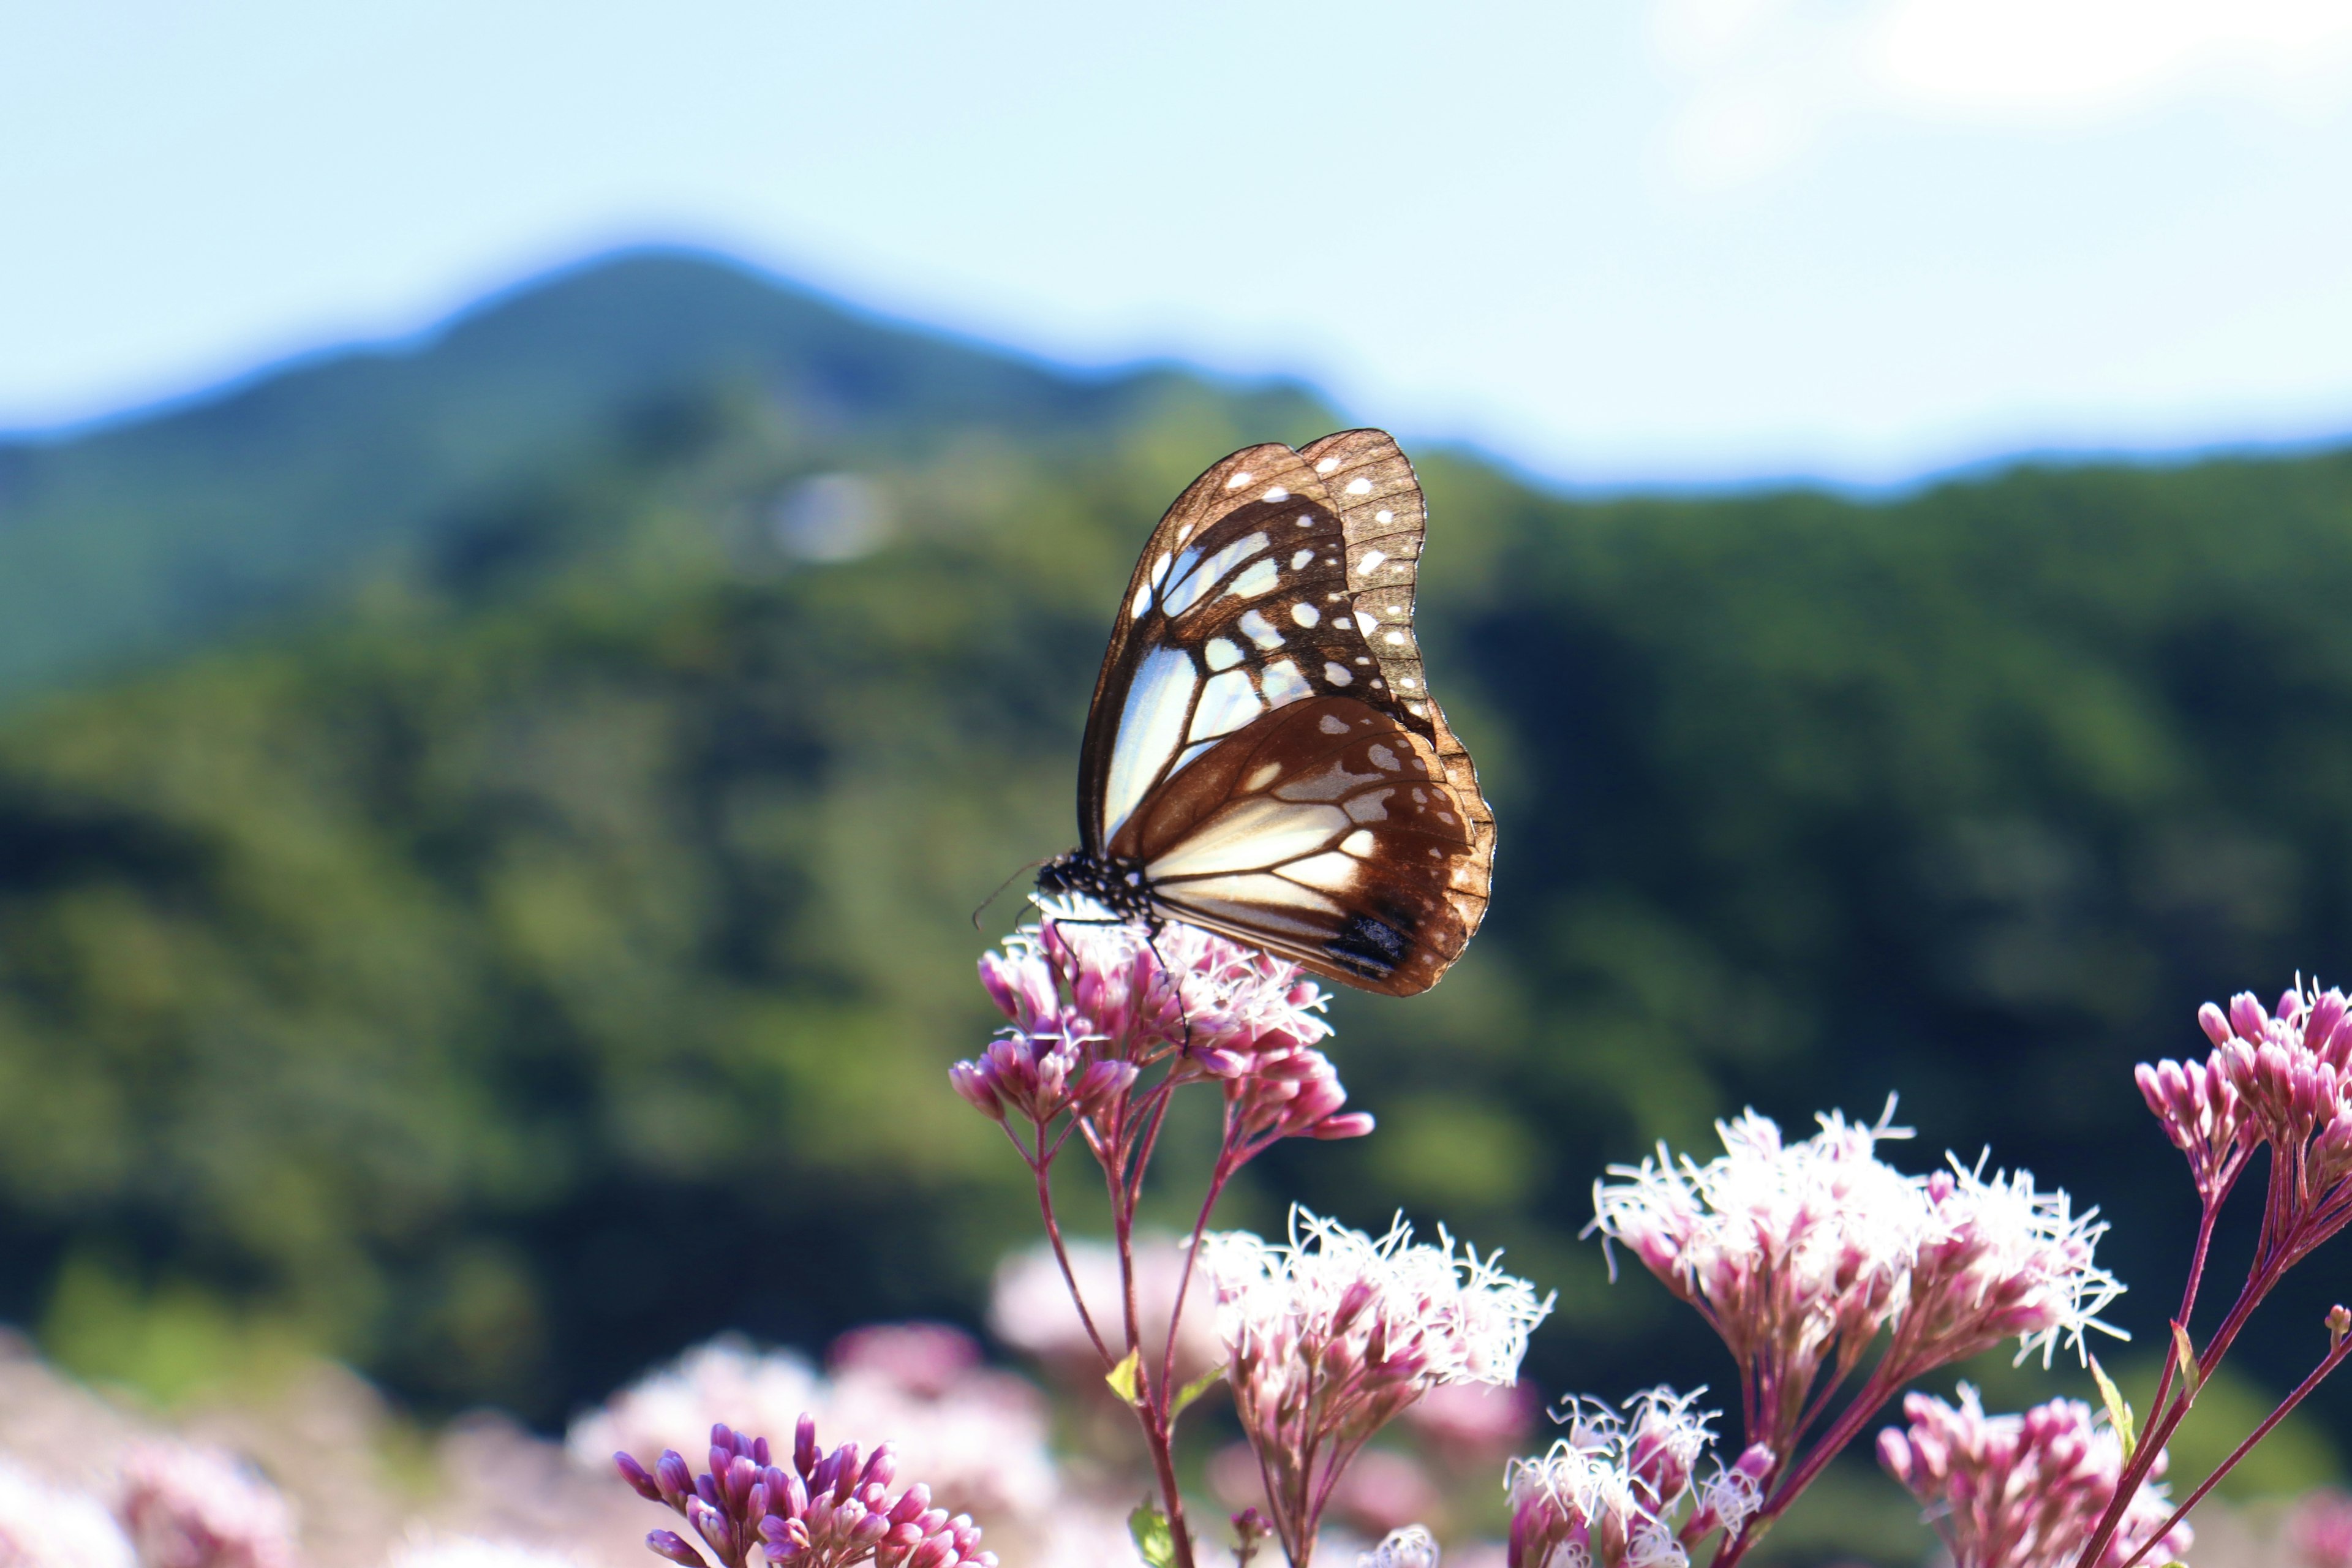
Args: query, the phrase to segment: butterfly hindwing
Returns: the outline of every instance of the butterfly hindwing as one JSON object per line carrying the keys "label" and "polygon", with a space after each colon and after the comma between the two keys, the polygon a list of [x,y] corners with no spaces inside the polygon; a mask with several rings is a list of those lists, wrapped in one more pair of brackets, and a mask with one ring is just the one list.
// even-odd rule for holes
{"label": "butterfly hindwing", "polygon": [[1350,430],[1296,450],[1271,443],[1232,454],[1192,484],[1155,528],[1121,602],[1090,713],[1079,769],[1082,852],[1091,865],[1132,868],[1152,910],[1226,933],[1360,987],[1407,994],[1433,984],[1476,930],[1486,902],[1494,826],[1468,758],[1427,693],[1411,616],[1425,512],[1412,466],[1384,432]]}
{"label": "butterfly hindwing", "polygon": [[1155,904],[1177,918],[1234,936],[1354,984],[1402,994],[1427,988],[1459,952],[1474,929],[1450,898],[1454,872],[1475,851],[1469,824],[1430,744],[1388,714],[1352,698],[1324,695],[1267,713],[1215,748],[1147,804],[1120,844],[1140,861]]}
{"label": "butterfly hindwing", "polygon": [[1360,428],[1326,437],[1302,450],[1341,513],[1356,617],[1378,659],[1401,721],[1428,739],[1465,811],[1475,846],[1471,862],[1460,868],[1453,893],[1470,931],[1475,931],[1488,897],[1495,837],[1494,820],[1479,785],[1474,763],[1427,689],[1412,615],[1426,522],[1425,502],[1411,463],[1387,432]]}

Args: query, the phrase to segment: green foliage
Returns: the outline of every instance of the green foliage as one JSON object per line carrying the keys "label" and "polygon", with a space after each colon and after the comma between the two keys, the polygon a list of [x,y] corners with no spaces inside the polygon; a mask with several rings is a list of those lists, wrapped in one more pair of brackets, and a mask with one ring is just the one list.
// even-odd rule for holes
{"label": "green foliage", "polygon": [[[973,1313],[992,1262],[1031,1227],[1020,1167],[941,1076],[988,1033],[968,913],[1009,870],[1068,845],[1076,741],[1115,596],[1148,524],[1201,466],[1245,440],[1308,437],[1340,423],[1295,393],[1223,391],[1169,374],[1080,380],[856,322],[675,258],[580,275],[399,357],[319,364],[215,405],[14,456],[0,544],[0,679],[29,691],[0,743],[0,1304],[79,1364],[172,1389],[251,1355],[241,1324],[351,1356],[427,1408],[496,1398],[544,1420],[720,1326],[804,1344],[874,1316]],[[2108,1211],[2127,1325],[2160,1343],[2194,1210],[2127,1078],[2133,1059],[2197,1050],[2196,1002],[2344,965],[2352,923],[2352,460],[2339,456],[2154,469],[2024,469],[1870,504],[1811,494],[1579,500],[1543,496],[1465,455],[1423,454],[1434,521],[1421,620],[1440,693],[1483,765],[1502,828],[1490,924],[1445,984],[1412,1004],[1340,997],[1337,1057],[1373,1139],[1280,1151],[1223,1218],[1272,1224],[1291,1193],[1356,1223],[1444,1220],[1562,1298],[1534,1351],[1538,1381],[1619,1396],[1664,1378],[1727,1386],[1720,1354],[1645,1277],[1610,1285],[1584,1225],[1594,1175],[1664,1137],[1703,1151],[1712,1119],[1749,1102],[1791,1124],[1902,1092],[1919,1166],[1985,1145]],[[2288,1331],[2251,1338],[2225,1371],[2284,1388],[2325,1348]],[[74,690],[61,675],[203,642],[202,650]],[[816,475],[863,508],[849,535],[806,511]],[[74,576],[19,567],[86,531]],[[2282,1323],[2319,1321],[2309,1289],[2280,1303]]]}

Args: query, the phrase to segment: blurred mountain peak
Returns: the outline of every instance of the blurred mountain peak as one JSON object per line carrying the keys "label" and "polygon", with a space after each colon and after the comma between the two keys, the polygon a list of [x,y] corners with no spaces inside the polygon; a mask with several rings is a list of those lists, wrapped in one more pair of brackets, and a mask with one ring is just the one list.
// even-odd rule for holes
{"label": "blurred mountain peak", "polygon": [[[1034,445],[1092,439],[1181,400],[1260,408],[1287,426],[1312,404],[1299,388],[1221,388],[1172,366],[1083,372],[866,314],[719,255],[682,248],[638,248],[594,258],[492,296],[410,340],[322,352],[172,405],[62,434],[0,440],[0,705],[54,686],[135,668],[239,629],[338,602],[389,557],[434,554],[488,507],[616,452],[658,457],[721,402],[757,405],[819,474],[898,459],[975,436]],[[788,552],[853,551],[868,533],[802,509],[778,520]]]}

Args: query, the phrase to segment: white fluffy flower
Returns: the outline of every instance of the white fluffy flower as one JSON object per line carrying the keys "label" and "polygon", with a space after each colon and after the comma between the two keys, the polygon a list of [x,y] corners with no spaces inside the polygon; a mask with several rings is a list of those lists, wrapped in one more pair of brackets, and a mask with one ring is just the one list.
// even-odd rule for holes
{"label": "white fluffy flower", "polygon": [[1440,1230],[1438,1245],[1415,1245],[1402,1217],[1379,1239],[1294,1207],[1288,1245],[1274,1245],[1245,1232],[1205,1237],[1202,1261],[1218,1289],[1218,1330],[1226,1348],[1236,1411],[1259,1463],[1276,1534],[1294,1561],[1314,1538],[1340,1474],[1370,1436],[1434,1386],[1463,1383],[1509,1384],[1515,1379],[1529,1331],[1552,1308],[1528,1285]]}
{"label": "white fluffy flower", "polygon": [[1521,1568],[1683,1568],[1689,1559],[1681,1541],[1718,1530],[1735,1536],[1760,1502],[1759,1477],[1769,1465],[1769,1451],[1753,1448],[1735,1465],[1701,1480],[1696,1468],[1711,1444],[1710,1414],[1691,1409],[1699,1390],[1683,1395],[1663,1386],[1636,1396],[1617,1409],[1593,1400],[1571,1399],[1568,1405],[1569,1433],[1540,1458],[1514,1460],[1506,1476]]}
{"label": "white fluffy flower", "polygon": [[1360,1555],[1357,1568],[1438,1568],[1441,1557],[1438,1544],[1429,1531],[1419,1524],[1392,1531],[1378,1546]]}
{"label": "white fluffy flower", "polygon": [[109,1510],[93,1497],[48,1486],[4,1460],[0,1460],[0,1564],[7,1568],[135,1568],[132,1548]]}
{"label": "white fluffy flower", "polygon": [[[1391,1363],[1412,1362],[1412,1377],[1421,1387],[1464,1383],[1513,1384],[1531,1331],[1551,1310],[1552,1297],[1538,1300],[1531,1284],[1499,1268],[1499,1251],[1483,1259],[1440,1227],[1438,1244],[1412,1245],[1412,1228],[1400,1216],[1380,1239],[1294,1206],[1288,1245],[1276,1245],[1247,1232],[1216,1233],[1203,1238],[1202,1263],[1217,1289],[1219,1335],[1236,1361],[1282,1353],[1303,1343],[1364,1336],[1378,1324]],[[1267,1373],[1281,1376],[1286,1369],[1269,1364]]]}

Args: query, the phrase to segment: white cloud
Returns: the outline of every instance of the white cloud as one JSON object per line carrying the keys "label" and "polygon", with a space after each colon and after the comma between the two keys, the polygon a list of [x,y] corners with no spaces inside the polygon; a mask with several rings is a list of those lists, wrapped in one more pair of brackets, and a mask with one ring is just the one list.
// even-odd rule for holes
{"label": "white cloud", "polygon": [[1652,36],[1656,53],[1682,94],[1667,148],[1677,174],[1701,187],[1742,182],[1793,162],[1830,132],[1879,119],[2023,130],[2080,130],[2188,100],[2231,99],[2297,116],[2327,112],[2352,100],[2352,8],[2339,0],[1654,0]]}

